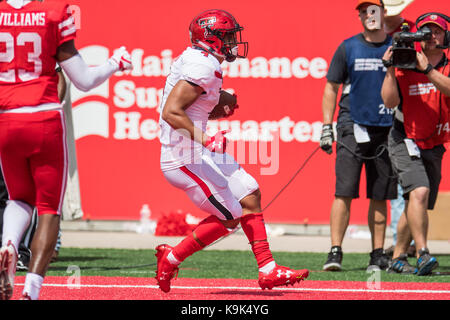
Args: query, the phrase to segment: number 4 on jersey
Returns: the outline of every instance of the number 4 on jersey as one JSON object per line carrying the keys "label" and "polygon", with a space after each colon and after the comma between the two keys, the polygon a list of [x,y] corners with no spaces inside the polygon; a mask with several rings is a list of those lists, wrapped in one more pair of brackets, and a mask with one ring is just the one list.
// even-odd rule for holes
{"label": "number 4 on jersey", "polygon": [[447,123],[443,124],[442,123],[437,126],[438,134],[439,135],[443,132],[450,133],[450,126],[448,121]]}

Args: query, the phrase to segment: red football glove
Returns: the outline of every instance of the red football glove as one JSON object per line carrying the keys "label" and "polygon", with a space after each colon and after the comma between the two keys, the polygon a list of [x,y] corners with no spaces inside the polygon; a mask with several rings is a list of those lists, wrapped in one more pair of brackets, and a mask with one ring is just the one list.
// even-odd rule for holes
{"label": "red football glove", "polygon": [[207,139],[204,146],[209,150],[212,152],[221,153],[221,154],[225,153],[226,149],[227,141],[225,134],[229,133],[231,131],[229,130],[223,130],[225,131],[220,131],[215,135]]}

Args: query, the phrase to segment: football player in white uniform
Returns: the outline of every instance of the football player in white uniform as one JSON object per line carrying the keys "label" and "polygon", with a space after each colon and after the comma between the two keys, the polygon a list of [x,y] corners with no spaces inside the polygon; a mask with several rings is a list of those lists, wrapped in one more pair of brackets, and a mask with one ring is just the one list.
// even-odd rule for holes
{"label": "football player in white uniform", "polygon": [[243,29],[231,14],[222,10],[209,10],[200,14],[191,22],[190,29],[192,47],[188,47],[172,65],[170,74],[167,79],[160,111],[161,141],[161,168],[166,179],[174,186],[186,192],[190,199],[199,207],[212,215],[200,223],[193,232],[175,247],[164,244],[156,248],[157,265],[156,278],[161,291],[169,292],[171,280],[178,271],[178,265],[188,257],[227,234],[240,223],[243,230],[249,240],[259,268],[259,285],[263,289],[300,282],[308,276],[308,270],[293,270],[276,264],[269,247],[260,201],[261,196],[258,184],[226,151],[226,132],[219,132],[214,136],[209,136],[205,133],[208,120],[215,109],[229,107],[228,112],[223,111],[224,116],[230,115],[237,106],[237,97],[221,90],[223,82],[221,64],[224,60],[231,62],[247,56],[248,43],[242,41],[241,33]]}

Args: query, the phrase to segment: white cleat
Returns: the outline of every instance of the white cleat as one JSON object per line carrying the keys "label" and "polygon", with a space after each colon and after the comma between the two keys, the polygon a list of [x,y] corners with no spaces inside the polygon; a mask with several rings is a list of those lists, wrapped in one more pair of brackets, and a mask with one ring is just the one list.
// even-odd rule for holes
{"label": "white cleat", "polygon": [[8,244],[0,249],[0,300],[10,300],[13,294],[14,282],[16,271],[17,260],[18,258],[16,250],[10,241]]}

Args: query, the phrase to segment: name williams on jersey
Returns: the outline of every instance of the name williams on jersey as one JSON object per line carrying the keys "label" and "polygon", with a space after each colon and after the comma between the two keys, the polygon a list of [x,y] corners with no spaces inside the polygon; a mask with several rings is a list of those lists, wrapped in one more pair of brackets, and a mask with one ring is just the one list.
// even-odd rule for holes
{"label": "name williams on jersey", "polygon": [[10,13],[0,12],[0,25],[5,27],[10,26],[45,26],[46,20],[46,12],[37,12],[15,13]]}

